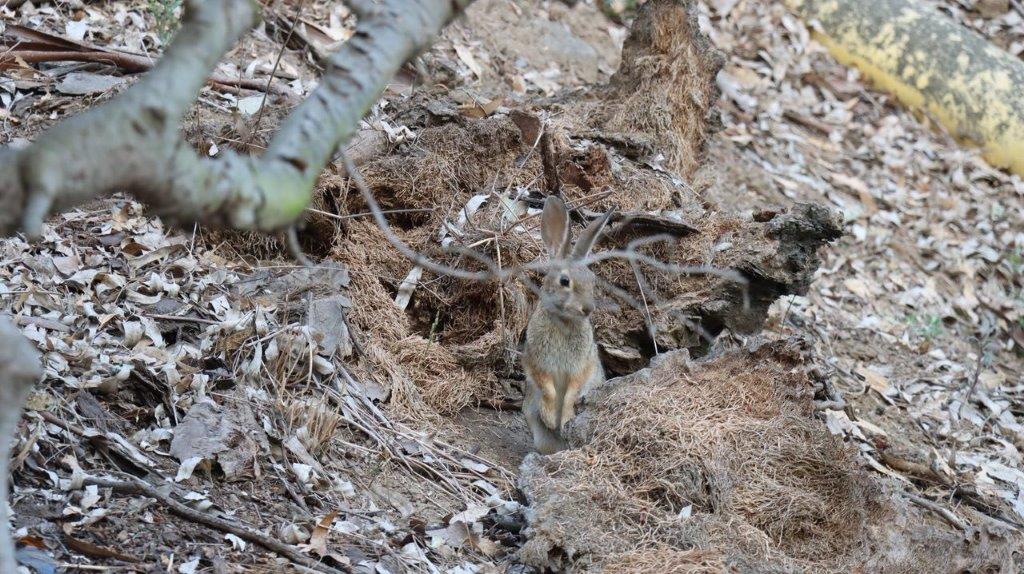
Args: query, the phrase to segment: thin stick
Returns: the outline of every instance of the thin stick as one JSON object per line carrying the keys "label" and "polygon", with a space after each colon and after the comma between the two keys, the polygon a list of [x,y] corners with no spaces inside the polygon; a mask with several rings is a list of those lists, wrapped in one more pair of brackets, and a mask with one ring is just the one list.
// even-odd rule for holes
{"label": "thin stick", "polygon": [[355,183],[361,194],[371,211],[375,221],[390,243],[415,264],[436,273],[474,281],[487,281],[493,276],[489,271],[478,272],[470,272],[438,263],[432,260],[410,247],[395,234],[381,211],[380,207],[360,172],[347,153],[341,152],[341,158],[350,177]]}
{"label": "thin stick", "polygon": [[958,410],[958,419],[962,417],[963,408],[970,400],[975,391],[980,378],[980,374],[982,367],[983,359],[986,346],[980,339],[978,342],[978,356],[972,382],[964,399],[961,403]]}
{"label": "thin stick", "polygon": [[963,531],[968,531],[968,526],[948,509],[932,501],[910,493],[903,493],[908,500],[924,508],[932,511],[936,513],[952,525],[957,528]]}
{"label": "thin stick", "polygon": [[346,567],[340,570],[321,563],[302,553],[295,547],[281,542],[276,539],[263,534],[251,528],[191,508],[162,493],[147,482],[132,476],[125,480],[118,480],[113,478],[88,476],[85,480],[85,484],[90,484],[105,488],[110,488],[116,493],[130,495],[142,495],[155,499],[167,507],[169,511],[180,517],[235,536],[263,547],[288,559],[294,563],[316,571],[331,574],[352,571]]}
{"label": "thin stick", "polygon": [[211,320],[197,317],[157,314],[149,314],[144,316],[151,319],[167,320],[171,321],[188,322],[198,323],[210,325],[220,325],[219,321]]}
{"label": "thin stick", "polygon": [[642,274],[638,264],[635,262],[629,262],[634,273],[640,293],[644,309],[644,316],[653,346],[655,355],[660,354],[658,347],[656,329],[650,309],[644,287],[648,283],[642,278]]}
{"label": "thin stick", "polygon": [[252,130],[249,134],[247,144],[258,132],[263,117],[269,89],[272,81],[277,72],[281,60],[286,47],[292,36],[297,23],[301,16],[306,0],[301,0],[296,10],[296,13],[283,43],[277,54],[275,61],[270,74],[267,80],[267,85],[262,97],[258,113]]}
{"label": "thin stick", "polygon": [[304,253],[299,242],[297,232],[297,227],[293,225],[286,230],[285,234],[287,247],[292,257],[304,267],[312,267],[314,264]]}
{"label": "thin stick", "polygon": [[[438,274],[473,281],[483,282],[495,279],[502,281],[514,276],[521,276],[525,270],[543,272],[569,266],[588,266],[604,260],[621,259],[645,263],[665,272],[683,275],[713,275],[746,286],[749,282],[741,273],[730,269],[721,269],[704,265],[683,266],[666,263],[655,258],[638,252],[636,248],[652,243],[675,239],[672,235],[664,234],[643,238],[631,242],[627,250],[610,250],[591,255],[581,260],[554,259],[501,269],[492,261],[479,253],[472,257],[486,265],[489,270],[472,272],[438,263],[406,244],[392,229],[361,173],[346,153],[342,152],[341,157],[346,169],[371,211],[377,224],[389,242],[404,256],[417,265]],[[466,250],[463,255],[471,255]]]}
{"label": "thin stick", "polygon": [[560,178],[552,140],[549,130],[544,129],[541,138],[542,166],[545,179],[545,190],[550,195],[561,196],[561,182]]}
{"label": "thin stick", "polygon": [[[22,60],[28,63],[42,63],[59,61],[108,63],[116,66],[130,73],[137,73],[147,71],[152,68],[154,62],[140,56],[120,52],[100,51],[40,51],[12,49],[4,53],[0,60],[0,64]],[[256,91],[267,91],[284,95],[287,91],[271,85],[269,81],[265,83],[257,79],[239,78],[232,78],[218,74],[211,74],[206,81],[209,86],[218,88],[227,87]]]}

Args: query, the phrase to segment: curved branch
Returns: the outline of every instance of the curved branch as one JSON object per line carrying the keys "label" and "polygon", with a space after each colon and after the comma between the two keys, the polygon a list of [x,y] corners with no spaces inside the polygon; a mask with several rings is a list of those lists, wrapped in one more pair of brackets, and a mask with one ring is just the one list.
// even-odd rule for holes
{"label": "curved branch", "polygon": [[336,148],[356,131],[359,122],[403,63],[417,55],[470,0],[389,0],[361,9],[362,20],[354,36],[333,56],[318,88],[292,113],[261,159],[227,152],[217,159],[199,157],[178,134],[178,124],[218,59],[254,21],[255,9],[249,0],[190,0],[181,31],[163,59],[143,80],[106,105],[60,123],[26,150],[0,152],[0,234],[22,229],[30,236],[38,235],[43,217],[48,213],[115,191],[129,191],[168,220],[197,221],[237,228],[271,231],[287,227],[299,217],[309,201],[316,179]]}
{"label": "curved branch", "polygon": [[275,187],[264,190],[266,201],[254,216],[257,229],[270,230],[289,225],[299,216],[307,204],[317,178],[337,149],[355,133],[360,121],[404,63],[430,45],[435,36],[473,0],[386,0],[378,4],[367,6],[357,3],[353,6],[361,21],[355,33],[330,60],[319,86],[287,119],[271,142],[261,162],[262,169],[275,174]]}
{"label": "curved branch", "polygon": [[[179,124],[205,82],[209,72],[237,38],[255,22],[255,7],[249,0],[190,0],[177,38],[154,68],[132,87],[106,104],[59,123],[26,149],[4,153],[0,159],[0,233],[7,234],[21,227],[30,236],[38,235],[43,217],[52,210],[59,210],[118,190],[128,190],[161,211],[172,209],[174,204],[194,205],[207,190],[185,189],[199,186],[192,168],[203,164],[178,133]],[[213,187],[208,179],[201,183]]]}

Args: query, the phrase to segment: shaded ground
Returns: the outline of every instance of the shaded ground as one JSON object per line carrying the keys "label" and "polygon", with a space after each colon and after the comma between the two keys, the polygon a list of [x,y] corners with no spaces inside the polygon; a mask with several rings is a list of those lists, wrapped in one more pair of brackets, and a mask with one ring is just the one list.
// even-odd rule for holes
{"label": "shaded ground", "polygon": [[[624,263],[604,262],[606,304],[595,319],[606,365],[617,375],[638,370],[654,353],[684,347],[695,357],[739,348],[730,360],[779,371],[717,402],[700,403],[719,450],[680,449],[681,437],[650,438],[693,420],[650,410],[675,391],[694,401],[692,385],[721,363],[694,365],[675,353],[664,396],[647,396],[643,373],[614,384],[627,398],[588,407],[570,453],[527,463],[519,483],[531,507],[524,515],[515,486],[529,439],[517,410],[505,411],[520,395],[516,348],[533,296],[524,285],[468,284],[424,275],[402,310],[394,303],[412,269],[383,239],[337,165],[325,175],[302,241],[322,266],[308,271],[281,257],[278,239],[200,230],[171,231],[130,202],[117,197],[54,219],[37,246],[14,239],[0,242],[0,302],[47,355],[47,377],[33,398],[15,450],[15,522],[25,555],[49,563],[121,565],[139,571],[220,572],[286,569],[281,559],[169,514],[159,502],[80,487],[75,472],[142,474],[196,508],[225,514],[333,564],[362,571],[491,572],[522,561],[537,566],[694,572],[844,569],[865,557],[856,550],[891,529],[916,540],[916,563],[886,562],[886,545],[872,558],[892,571],[932,572],[954,539],[966,566],[1010,567],[1024,516],[1020,391],[1024,183],[990,167],[835,64],[780,5],[741,1],[698,3],[695,22],[725,54],[724,66],[683,20],[664,13],[651,41],[630,48],[652,56],[611,82],[627,32],[590,5],[482,0],[423,59],[427,78],[407,69],[367,120],[362,168],[386,209],[412,210],[388,216],[402,238],[439,258],[438,235],[475,196],[486,196],[476,215],[451,235],[506,265],[532,260],[540,251],[528,217],[546,185],[532,121],[541,120],[556,134],[553,148],[567,197],[595,210],[645,211],[677,226],[672,245],[649,253],[681,265],[705,265],[742,272],[756,287],[749,307],[733,284],[715,277],[679,277],[645,266],[646,285]],[[161,49],[154,13],[141,3],[110,2],[100,6],[26,5],[13,20],[63,36],[85,23],[85,41],[143,52]],[[11,70],[4,82],[2,143],[21,138],[124,87],[85,96],[62,94],[54,85],[73,70],[121,76],[108,66]],[[198,147],[258,147],[294,99],[276,97],[254,132],[254,93],[234,96],[206,88],[185,131]],[[753,392],[770,396],[787,388],[780,412],[758,412],[788,433],[782,442],[821,455],[783,486],[759,483],[794,471],[791,465],[753,473],[729,457],[772,450],[722,430],[719,419],[747,416]],[[352,24],[343,8],[313,2],[302,16],[322,31],[284,49],[278,82],[302,97],[315,82],[317,38],[345,39]],[[268,5],[269,24],[225,58],[220,73],[267,78],[296,7]],[[799,352],[742,351],[767,318],[768,338],[803,337]],[[827,214],[794,205],[797,201],[825,205],[842,214],[846,234],[817,258],[814,251],[835,233]],[[602,491],[626,469],[645,487],[620,500],[622,485]],[[641,413],[635,433],[610,434],[623,421],[614,403]],[[622,224],[605,247],[620,247],[650,231]],[[201,445],[180,443],[184,424],[211,440]],[[746,543],[708,544],[721,529]],[[567,524],[558,503],[587,510]],[[663,84],[695,88],[681,100]],[[754,484],[738,495],[730,481]],[[770,463],[799,457],[787,450]],[[843,515],[869,501],[864,514]]]}

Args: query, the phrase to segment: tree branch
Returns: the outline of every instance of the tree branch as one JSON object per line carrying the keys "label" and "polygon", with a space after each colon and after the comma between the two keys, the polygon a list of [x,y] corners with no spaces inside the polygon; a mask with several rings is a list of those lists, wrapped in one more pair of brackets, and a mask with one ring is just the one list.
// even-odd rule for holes
{"label": "tree branch", "polygon": [[319,87],[288,118],[270,144],[264,159],[265,166],[281,172],[290,191],[279,191],[278,204],[295,205],[299,210],[285,213],[286,221],[277,213],[262,213],[263,224],[270,224],[271,228],[289,224],[297,217],[308,202],[315,181],[336,150],[355,133],[360,121],[404,63],[428,46],[441,29],[473,0],[394,0],[368,6],[354,5],[361,20],[356,32],[330,60]]}
{"label": "tree branch", "polygon": [[[26,149],[0,154],[0,233],[8,234],[20,227],[31,237],[38,236],[44,217],[52,210],[60,210],[124,188],[163,212],[203,210],[222,195],[210,169],[178,134],[179,124],[205,82],[208,73],[236,39],[255,22],[255,8],[249,0],[190,0],[177,38],[151,72],[125,92],[104,105],[59,123]],[[245,163],[234,159],[223,163],[241,167]]]}
{"label": "tree branch", "polygon": [[220,56],[254,22],[255,10],[250,0],[189,0],[181,32],[160,62],[140,82],[104,106],[65,121],[40,137],[34,145],[19,151],[0,151],[0,233],[8,234],[20,228],[33,237],[39,234],[43,218],[48,214],[114,191],[128,190],[162,216],[173,221],[197,221],[242,229],[272,231],[287,227],[300,217],[310,198],[317,178],[336,148],[354,134],[359,122],[403,63],[417,54],[470,0],[390,0],[363,7],[358,31],[331,60],[318,88],[289,117],[261,159],[226,152],[218,159],[200,158],[178,134],[178,124]]}

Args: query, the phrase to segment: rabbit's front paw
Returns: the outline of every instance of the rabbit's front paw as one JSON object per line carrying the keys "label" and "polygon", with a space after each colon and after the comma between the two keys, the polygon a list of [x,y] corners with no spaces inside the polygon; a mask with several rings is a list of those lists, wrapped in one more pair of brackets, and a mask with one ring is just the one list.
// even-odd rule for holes
{"label": "rabbit's front paw", "polygon": [[561,408],[561,427],[558,431],[564,431],[565,426],[575,415],[575,408],[577,400],[586,385],[591,379],[594,369],[592,364],[579,373],[573,376],[569,377],[568,383]]}
{"label": "rabbit's front paw", "polygon": [[532,383],[540,393],[540,399],[538,407],[538,413],[540,418],[544,425],[553,430],[558,429],[558,419],[561,409],[557,402],[557,395],[554,378],[550,375],[546,373],[530,369],[527,372],[530,383]]}

